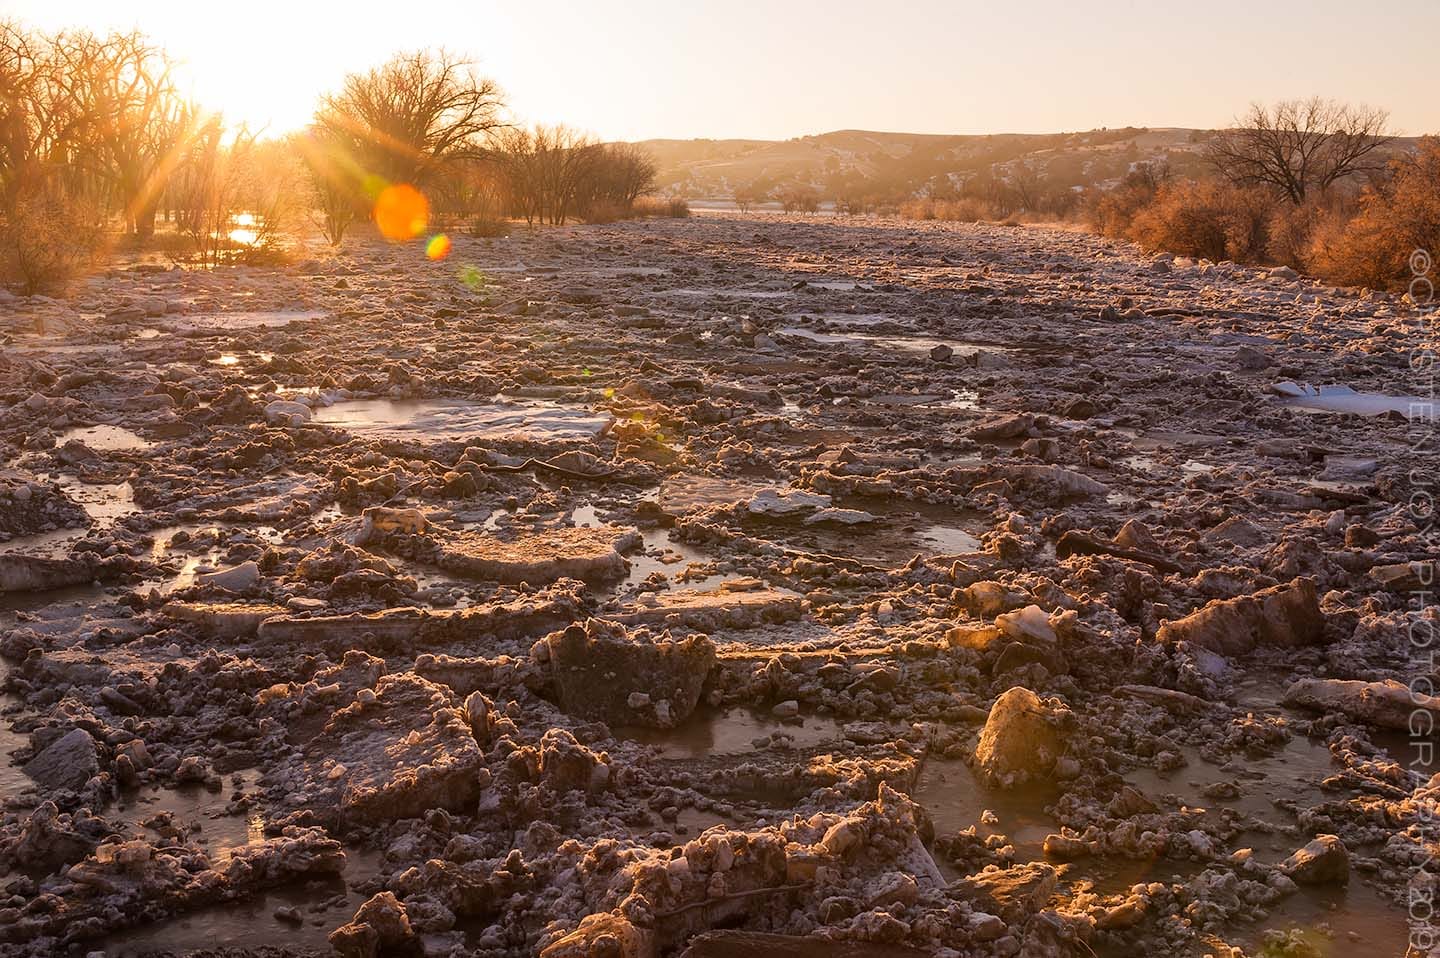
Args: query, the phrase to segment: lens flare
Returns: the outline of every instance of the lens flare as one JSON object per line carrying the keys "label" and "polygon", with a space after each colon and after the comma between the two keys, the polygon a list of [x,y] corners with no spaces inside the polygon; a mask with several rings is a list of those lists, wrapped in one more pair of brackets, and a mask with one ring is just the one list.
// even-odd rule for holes
{"label": "lens flare", "polygon": [[423,194],[414,187],[407,184],[397,184],[384,188],[377,197],[374,208],[374,220],[382,235],[393,242],[414,239],[423,233],[428,223],[429,213],[429,203]]}
{"label": "lens flare", "polygon": [[452,242],[446,234],[441,233],[431,237],[426,245],[426,255],[430,260],[438,261],[447,257],[451,253]]}
{"label": "lens flare", "polygon": [[460,282],[472,291],[477,291],[485,286],[489,278],[479,269],[471,264],[460,268],[459,275]]}

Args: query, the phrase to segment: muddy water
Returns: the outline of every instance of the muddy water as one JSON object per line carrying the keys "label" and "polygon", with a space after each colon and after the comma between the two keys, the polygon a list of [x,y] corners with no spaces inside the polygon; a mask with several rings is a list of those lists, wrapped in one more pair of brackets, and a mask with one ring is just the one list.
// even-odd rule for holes
{"label": "muddy water", "polygon": [[1297,928],[1304,932],[1304,939],[1326,958],[1354,955],[1400,956],[1406,953],[1408,934],[1406,909],[1385,899],[1372,888],[1353,877],[1347,886],[1304,886],[1278,904],[1268,917],[1233,938],[1236,942],[1257,949],[1263,947],[1265,931],[1286,931]]}
{"label": "muddy water", "polygon": [[[160,923],[144,925],[107,935],[102,945],[108,958],[127,958],[159,951],[183,954],[205,949],[232,948],[255,949],[263,947],[285,948],[295,953],[331,954],[327,934],[348,920],[368,896],[352,887],[375,876],[380,857],[375,853],[346,849],[347,862],[343,875],[300,881],[277,887],[240,901],[211,905]],[[298,909],[303,921],[299,925],[275,918],[275,911],[283,907]]]}
{"label": "muddy water", "polygon": [[[1316,794],[1319,782],[1339,770],[1325,741],[1296,734],[1281,748],[1271,754],[1246,756],[1220,767],[1201,759],[1197,749],[1181,748],[1188,764],[1167,774],[1151,769],[1140,769],[1125,774],[1128,783],[1165,808],[1184,806],[1210,810],[1228,807],[1276,824],[1290,817],[1274,805],[1276,801]],[[1224,783],[1235,784],[1241,793],[1235,798],[1209,797],[1206,788]],[[1277,850],[1293,851],[1291,839],[1276,836]]]}
{"label": "muddy water", "polygon": [[[7,693],[0,693],[0,804],[34,784],[31,780],[11,758],[12,752],[29,745],[29,736],[13,731],[9,713],[21,704],[18,698]],[[0,668],[0,681],[4,676],[4,671]]]}
{"label": "muddy water", "polygon": [[[979,779],[967,763],[959,759],[929,758],[921,767],[912,796],[931,816],[937,838],[945,837],[975,825],[978,835],[1004,835],[1015,848],[1017,861],[1043,858],[1043,843],[1046,836],[1058,830],[1058,824],[1046,810],[1059,797],[1055,787],[1040,785],[1004,790],[991,788]],[[987,810],[994,815],[994,821],[982,822]]]}
{"label": "muddy water", "polygon": [[771,538],[791,547],[814,553],[830,555],[849,555],[866,561],[883,564],[904,563],[916,555],[948,555],[978,551],[982,547],[978,535],[988,529],[988,522],[977,513],[942,505],[905,501],[896,502],[862,497],[842,497],[833,503],[838,508],[868,512],[875,516],[874,521],[851,525],[825,522],[808,524],[802,519],[750,518],[746,523],[757,538]]}
{"label": "muddy water", "polygon": [[483,404],[459,400],[354,400],[316,409],[313,421],[338,427],[361,436],[419,441],[478,439],[502,440],[509,439],[551,440],[592,438],[605,432],[614,420],[607,414],[595,413],[584,407],[540,402]]}
{"label": "muddy water", "polygon": [[835,719],[818,716],[809,716],[787,721],[741,708],[720,710],[701,707],[679,728],[666,730],[643,727],[618,727],[612,731],[621,739],[659,747],[661,759],[695,760],[718,756],[742,755],[756,751],[757,747],[773,747],[778,744],[796,748],[813,748],[836,742],[843,738],[842,726]]}
{"label": "muddy water", "polygon": [[908,353],[927,354],[937,346],[948,346],[956,356],[967,356],[997,348],[983,346],[957,340],[939,339],[915,335],[899,336],[854,332],[824,333],[793,324],[777,328],[777,334],[800,338],[824,345],[850,345],[895,350]]}
{"label": "muddy water", "polygon": [[177,332],[188,332],[210,329],[222,330],[260,328],[281,328],[294,323],[324,318],[326,314],[320,311],[281,310],[277,311],[240,311],[225,313],[200,313],[188,315],[167,317],[159,321],[159,326]]}
{"label": "muddy water", "polygon": [[67,429],[56,436],[57,445],[61,446],[72,440],[78,440],[96,452],[113,451],[138,451],[151,448],[153,444],[132,430],[113,425],[95,425]]}

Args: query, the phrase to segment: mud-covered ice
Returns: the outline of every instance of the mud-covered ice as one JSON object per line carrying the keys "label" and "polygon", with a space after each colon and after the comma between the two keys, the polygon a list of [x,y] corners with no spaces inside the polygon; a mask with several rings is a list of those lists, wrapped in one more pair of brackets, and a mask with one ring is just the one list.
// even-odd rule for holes
{"label": "mud-covered ice", "polygon": [[[455,237],[450,261],[433,265],[365,236],[288,267],[194,271],[116,268],[65,299],[16,299],[0,322],[24,346],[0,352],[0,659],[0,955],[178,953],[660,958],[738,953],[981,956],[1402,954],[1407,903],[1429,893],[1440,789],[1407,719],[1440,711],[1405,690],[1433,670],[1411,643],[1435,618],[1414,599],[1434,579],[1435,543],[1412,506],[1428,494],[1434,421],[1406,416],[1424,380],[1392,360],[1414,348],[1403,301],[1215,263],[1139,256],[1131,246],[1061,230],[862,219],[724,215]],[[1353,389],[1276,395],[1277,379]]]}

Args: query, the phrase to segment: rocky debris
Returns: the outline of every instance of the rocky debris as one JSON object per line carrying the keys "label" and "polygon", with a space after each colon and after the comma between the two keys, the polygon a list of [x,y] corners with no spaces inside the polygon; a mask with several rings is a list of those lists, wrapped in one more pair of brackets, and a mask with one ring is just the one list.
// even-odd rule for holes
{"label": "rocky debris", "polygon": [[1053,774],[1057,760],[1069,751],[1074,718],[1070,710],[1054,700],[1044,701],[1027,688],[1014,687],[1001,694],[992,705],[974,754],[975,766],[985,776],[1000,785],[1009,786]]}
{"label": "rocky debris", "polygon": [[1357,680],[1317,679],[1299,679],[1286,690],[1283,701],[1286,705],[1329,713],[1340,713],[1348,718],[1380,728],[1410,730],[1421,726],[1416,713],[1429,712],[1432,722],[1440,716],[1440,698],[1416,691],[1398,681],[1368,682]]}
{"label": "rocky debris", "polygon": [[350,923],[342,926],[330,934],[329,940],[336,954],[342,958],[377,958],[381,955],[399,954],[418,951],[419,943],[410,922],[404,905],[389,891],[373,895],[357,910]]}
{"label": "rocky debris", "polygon": [[991,867],[956,882],[954,889],[959,895],[973,902],[982,912],[998,916],[1008,925],[1019,925],[1044,908],[1056,891],[1058,880],[1056,868],[1040,861],[1006,868]]}
{"label": "rocky debris", "polygon": [[1236,656],[1248,654],[1258,648],[1291,648],[1320,643],[1324,638],[1325,618],[1321,611],[1314,581],[1297,577],[1286,585],[1275,586],[1252,594],[1231,599],[1216,599],[1185,618],[1166,622],[1160,627],[1158,638],[1162,643],[1173,644],[1182,642],[1223,655]]}
{"label": "rocky debris", "polygon": [[666,635],[657,638],[593,619],[548,636],[540,647],[542,661],[548,664],[562,707],[574,714],[615,724],[642,724],[669,728],[684,720],[694,709],[715,660],[715,645],[701,634],[675,640]]}
{"label": "rocky debris", "polygon": [[1350,864],[1348,850],[1336,835],[1319,835],[1293,854],[1281,866],[1281,871],[1298,884],[1314,885],[1327,884],[1346,884],[1349,879]]}
{"label": "rocky debris", "polygon": [[24,767],[25,773],[44,789],[51,791],[66,789],[78,790],[100,771],[95,742],[90,734],[82,728],[75,728],[37,753]]}

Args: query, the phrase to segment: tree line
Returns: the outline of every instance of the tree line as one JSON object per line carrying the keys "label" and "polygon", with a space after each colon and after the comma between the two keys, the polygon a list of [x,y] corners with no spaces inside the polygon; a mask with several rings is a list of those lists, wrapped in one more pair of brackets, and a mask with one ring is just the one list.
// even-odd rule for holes
{"label": "tree line", "polygon": [[[336,245],[354,225],[374,219],[387,189],[404,185],[424,204],[410,224],[438,223],[486,234],[501,231],[507,218],[560,225],[572,219],[605,220],[632,215],[655,182],[655,163],[641,148],[626,144],[605,144],[564,126],[523,128],[507,120],[504,96],[495,82],[476,73],[464,59],[443,51],[404,52],[369,70],[344,77],[334,91],[321,98],[308,129],[269,139],[183,97],[176,84],[174,60],[139,32],[96,35],[85,31],[39,32],[0,21],[0,280],[33,290],[58,283],[82,269],[110,243],[157,244],[202,263],[275,254],[282,236],[312,222]],[[234,240],[235,217],[245,212],[244,241]]]}

